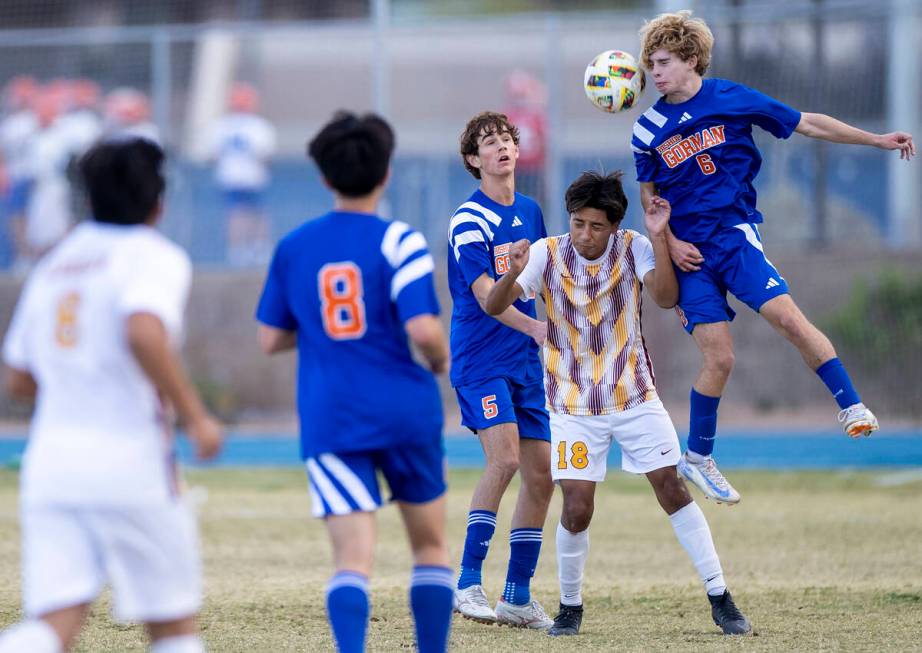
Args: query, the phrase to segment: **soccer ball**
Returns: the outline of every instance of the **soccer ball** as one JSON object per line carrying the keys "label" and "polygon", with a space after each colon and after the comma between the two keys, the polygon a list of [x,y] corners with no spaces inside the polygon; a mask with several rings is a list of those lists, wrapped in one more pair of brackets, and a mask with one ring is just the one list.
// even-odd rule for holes
{"label": "soccer ball", "polygon": [[587,66],[584,77],[584,89],[588,98],[600,110],[611,113],[627,110],[635,105],[645,86],[645,75],[631,54],[617,50],[608,50],[596,56]]}

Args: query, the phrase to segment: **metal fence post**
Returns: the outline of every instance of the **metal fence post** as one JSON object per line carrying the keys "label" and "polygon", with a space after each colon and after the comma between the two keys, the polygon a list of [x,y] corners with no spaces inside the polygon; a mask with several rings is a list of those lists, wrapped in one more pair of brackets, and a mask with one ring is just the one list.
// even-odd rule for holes
{"label": "metal fence post", "polygon": [[387,33],[389,28],[391,7],[390,0],[373,0],[372,12],[373,32],[373,95],[374,110],[379,115],[387,117],[390,110],[390,98],[389,94],[390,80],[389,60],[387,54]]}
{"label": "metal fence post", "polygon": [[558,229],[567,230],[566,217],[561,209],[563,198],[563,150],[561,142],[564,126],[562,106],[562,90],[561,79],[563,75],[560,66],[562,59],[557,49],[560,45],[560,16],[555,13],[547,13],[545,19],[545,77],[547,81],[548,102],[547,107],[547,148],[545,168],[545,183],[544,206],[541,207],[545,217],[545,223],[551,226],[551,233],[556,233]]}
{"label": "metal fence post", "polygon": [[154,120],[159,130],[164,144],[170,144],[171,122],[172,69],[171,50],[172,42],[168,29],[158,29],[155,33],[151,42],[152,51],[151,62],[151,94]]}
{"label": "metal fence post", "polygon": [[[918,48],[910,46],[918,41],[918,30],[920,22],[920,8],[917,0],[891,0],[890,7],[887,94],[887,118],[885,131],[899,130],[912,132],[917,140],[922,138],[922,115],[920,111],[920,78],[922,65]],[[895,248],[907,248],[919,246],[922,242],[922,176],[919,169],[919,160],[907,163],[893,152],[888,152],[888,190],[889,206],[886,238],[889,246]]]}

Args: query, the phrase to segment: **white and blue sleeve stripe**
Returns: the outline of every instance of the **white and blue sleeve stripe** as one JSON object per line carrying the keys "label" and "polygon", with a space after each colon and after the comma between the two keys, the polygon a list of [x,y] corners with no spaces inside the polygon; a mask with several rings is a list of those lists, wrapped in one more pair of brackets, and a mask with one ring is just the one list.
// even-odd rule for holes
{"label": "white and blue sleeve stripe", "polygon": [[409,231],[411,232],[409,225],[400,221],[393,221],[388,226],[381,241],[381,251],[392,267],[398,267],[399,263],[397,261],[401,242]]}
{"label": "white and blue sleeve stripe", "polygon": [[640,123],[639,119],[634,125],[633,130],[633,136],[639,140],[643,145],[650,146],[654,138],[654,134]]}
{"label": "white and blue sleeve stripe", "polygon": [[434,262],[430,254],[426,253],[425,255],[415,258],[401,267],[395,274],[391,283],[391,299],[396,301],[402,290],[410,284],[432,273],[434,269]]}
{"label": "white and blue sleeve stripe", "polygon": [[392,300],[396,300],[403,288],[434,270],[434,262],[427,249],[427,244],[424,237],[404,223],[395,221],[389,225],[382,240],[381,250],[388,262],[396,271],[392,280],[390,296]]}
{"label": "white and blue sleeve stripe", "polygon": [[461,259],[461,247],[476,243],[483,243],[483,248],[487,249],[487,243],[494,241],[494,229],[500,225],[502,220],[495,212],[473,201],[468,201],[461,205],[452,218],[449,227],[449,243],[457,262]]}

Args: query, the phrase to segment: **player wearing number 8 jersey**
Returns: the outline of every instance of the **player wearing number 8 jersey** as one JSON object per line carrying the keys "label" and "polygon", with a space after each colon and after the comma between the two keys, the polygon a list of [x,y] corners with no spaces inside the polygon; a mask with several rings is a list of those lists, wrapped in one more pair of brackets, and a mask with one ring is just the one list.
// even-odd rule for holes
{"label": "player wearing number 8 jersey", "polygon": [[[452,578],[445,541],[445,490],[441,400],[433,374],[448,371],[448,351],[433,282],[433,261],[423,237],[403,222],[383,220],[376,212],[387,181],[394,138],[390,125],[378,117],[338,113],[310,143],[309,152],[335,196],[334,210],[291,231],[277,246],[257,311],[260,344],[268,354],[298,347],[298,409],[301,421],[301,451],[307,470],[314,515],[324,519],[333,544],[336,571],[327,588],[327,612],[339,651],[363,651],[369,615],[368,581],[375,549],[375,512],[383,503],[376,475],[381,472],[402,512],[415,563],[410,584],[410,600],[419,651],[445,651],[452,608]],[[412,357],[407,336],[419,349],[429,369],[422,368]]]}
{"label": "player wearing number 8 jersey", "polygon": [[802,113],[753,89],[723,79],[702,79],[710,64],[713,37],[705,22],[684,11],[658,16],[641,29],[641,63],[646,67],[662,97],[636,121],[631,142],[644,206],[656,194],[670,201],[673,211],[667,236],[680,287],[678,314],[702,353],[704,362],[691,390],[688,450],[678,466],[681,473],[713,500],[734,504],[741,498],[718,470],[712,456],[716,431],[718,405],[733,365],[733,349],[729,325],[735,314],[725,299],[728,291],[765,318],[784,337],[797,348],[805,363],[819,376],[839,405],[839,420],[850,437],[867,436],[878,429],[878,419],[866,408],[828,338],[809,322],[791,298],[786,281],[766,257],[758,229],[763,217],[756,207],[756,193],[753,183],[762,162],[751,133],[754,124],[778,138],[789,138],[794,132],[831,142],[861,144],[899,152],[907,160],[916,153],[911,134],[900,132],[879,135],[863,131],[823,114]]}
{"label": "player wearing number 8 jersey", "polygon": [[693,501],[675,468],[680,456],[676,432],[656,392],[652,367],[641,332],[642,289],[646,286],[657,305],[671,309],[678,297],[678,285],[669,259],[664,231],[669,218],[669,203],[653,197],[644,218],[650,239],[634,231],[618,229],[628,204],[617,172],[604,177],[590,171],[580,176],[566,191],[566,204],[570,217],[569,234],[542,239],[530,245],[524,239],[511,246],[510,271],[491,288],[484,307],[491,315],[504,311],[517,297],[541,294],[548,316],[544,378],[551,414],[552,456],[551,473],[563,491],[563,508],[557,532],[557,551],[561,593],[560,611],[549,635],[576,635],[582,619],[581,583],[588,552],[588,529],[593,511],[595,484],[604,480],[609,449],[615,441],[621,448],[623,470],[646,476],[706,587],[715,621],[727,635],[749,632],[749,624],[732,603],[704,514]]}

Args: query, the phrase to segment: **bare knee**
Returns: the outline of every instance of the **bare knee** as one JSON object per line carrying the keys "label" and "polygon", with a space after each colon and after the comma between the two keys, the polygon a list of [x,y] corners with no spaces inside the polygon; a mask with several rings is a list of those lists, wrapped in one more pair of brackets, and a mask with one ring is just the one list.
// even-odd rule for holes
{"label": "bare knee", "polygon": [[683,507],[689,504],[692,500],[684,481],[678,477],[675,467],[667,467],[647,474],[648,479],[655,492],[657,500],[667,514],[672,514]]}
{"label": "bare knee", "polygon": [[725,378],[729,377],[734,365],[735,357],[732,347],[722,347],[713,349],[704,352],[704,367],[713,373]]}
{"label": "bare knee", "polygon": [[592,496],[576,495],[568,496],[564,495],[564,504],[561,516],[561,523],[566,530],[572,533],[577,533],[585,531],[589,527],[594,511],[594,501]]}
{"label": "bare knee", "polygon": [[810,326],[806,319],[797,309],[784,311],[776,316],[775,321],[776,327],[786,339],[796,344],[804,341]]}
{"label": "bare knee", "polygon": [[551,477],[549,468],[528,468],[523,466],[521,469],[521,476],[523,485],[529,493],[540,497],[549,499],[553,493],[554,485]]}

